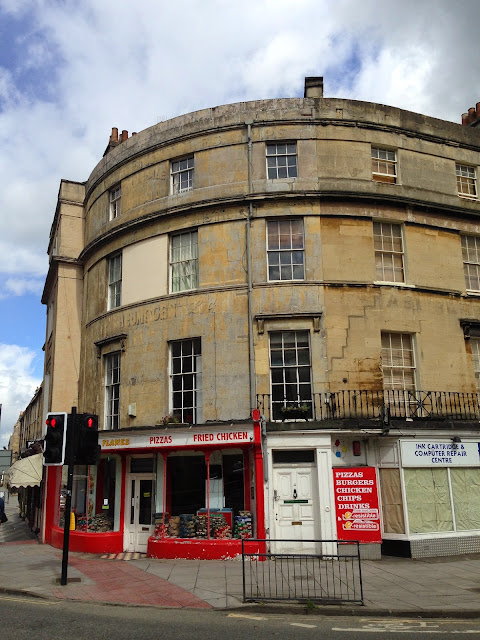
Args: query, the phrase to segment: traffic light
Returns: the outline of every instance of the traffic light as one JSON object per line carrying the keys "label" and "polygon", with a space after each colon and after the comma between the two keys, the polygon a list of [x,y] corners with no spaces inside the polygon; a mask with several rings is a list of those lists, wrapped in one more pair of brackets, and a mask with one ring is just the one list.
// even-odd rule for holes
{"label": "traffic light", "polygon": [[81,465],[96,465],[99,461],[101,448],[98,444],[98,416],[91,414],[77,414],[77,443],[75,457],[75,463]]}
{"label": "traffic light", "polygon": [[60,466],[64,464],[65,456],[65,451],[67,435],[67,412],[58,413],[48,412],[46,419],[46,432],[44,440],[43,465],[48,466]]}

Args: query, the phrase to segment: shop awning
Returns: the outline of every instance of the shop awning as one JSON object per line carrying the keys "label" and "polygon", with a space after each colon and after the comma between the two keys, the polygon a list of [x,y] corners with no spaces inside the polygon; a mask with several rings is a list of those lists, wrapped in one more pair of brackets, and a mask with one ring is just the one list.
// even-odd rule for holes
{"label": "shop awning", "polygon": [[43,469],[43,453],[39,453],[16,461],[9,469],[7,473],[8,479],[8,484],[12,487],[20,488],[18,487],[39,486],[42,479]]}

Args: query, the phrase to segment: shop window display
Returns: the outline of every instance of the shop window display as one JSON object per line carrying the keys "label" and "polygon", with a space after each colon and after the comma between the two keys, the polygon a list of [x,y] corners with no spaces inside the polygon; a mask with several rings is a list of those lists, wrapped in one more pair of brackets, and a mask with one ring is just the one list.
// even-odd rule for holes
{"label": "shop window display", "polygon": [[[114,457],[102,459],[98,466],[76,465],[74,469],[72,495],[72,510],[75,520],[75,531],[87,533],[98,533],[118,530],[119,526],[116,503],[117,479],[118,461]],[[65,504],[64,491],[62,490],[60,498],[60,517],[59,526],[63,528],[64,524],[64,512]],[[63,489],[66,489],[68,468],[64,466],[63,470],[62,483]]]}
{"label": "shop window display", "polygon": [[242,453],[227,455],[218,451],[213,453],[208,461],[201,455],[166,456],[166,468],[163,473],[167,483],[164,489],[166,510],[154,514],[155,538],[238,539],[252,537],[252,519],[251,512],[245,509],[244,476],[244,461]]}

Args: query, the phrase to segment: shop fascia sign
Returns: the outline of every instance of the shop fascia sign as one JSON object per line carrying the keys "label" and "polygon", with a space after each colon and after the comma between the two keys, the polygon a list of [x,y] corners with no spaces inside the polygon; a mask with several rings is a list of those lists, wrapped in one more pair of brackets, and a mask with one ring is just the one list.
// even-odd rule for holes
{"label": "shop fascia sign", "polygon": [[121,436],[117,431],[114,435],[109,432],[100,432],[100,442],[102,450],[153,448],[172,448],[192,446],[219,445],[230,445],[252,443],[254,439],[254,432],[252,427],[245,427],[240,429],[206,430],[191,430],[187,432],[164,433],[132,434]]}
{"label": "shop fascia sign", "polygon": [[450,441],[401,441],[402,463],[403,467],[439,467],[480,466],[480,443],[476,442],[461,442],[457,443]]}

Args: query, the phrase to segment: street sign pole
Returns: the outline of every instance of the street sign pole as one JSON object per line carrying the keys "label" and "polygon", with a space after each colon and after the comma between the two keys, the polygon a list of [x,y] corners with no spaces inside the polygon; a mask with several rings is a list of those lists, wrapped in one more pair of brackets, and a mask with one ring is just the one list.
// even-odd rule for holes
{"label": "street sign pole", "polygon": [[70,416],[68,416],[67,439],[67,450],[66,455],[68,467],[68,472],[65,507],[64,514],[64,535],[63,544],[62,567],[61,579],[60,584],[64,586],[67,585],[68,553],[69,549],[69,540],[72,496],[75,455],[76,431],[77,427],[76,422],[77,408],[72,406],[72,411]]}

